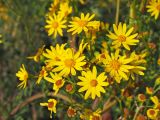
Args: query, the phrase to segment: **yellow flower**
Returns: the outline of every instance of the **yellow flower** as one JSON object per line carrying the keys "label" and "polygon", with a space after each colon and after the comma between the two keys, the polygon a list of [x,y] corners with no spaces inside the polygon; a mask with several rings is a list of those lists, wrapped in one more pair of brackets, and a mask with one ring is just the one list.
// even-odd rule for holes
{"label": "yellow flower", "polygon": [[80,118],[83,120],[102,120],[102,118],[100,114],[102,111],[99,109],[98,109],[95,111],[93,111],[89,109],[84,109],[83,114],[80,115]]}
{"label": "yellow flower", "polygon": [[126,81],[127,80],[129,79],[127,75],[127,72],[128,74],[129,70],[135,68],[132,66],[128,64],[132,61],[134,60],[130,58],[126,58],[126,56],[120,56],[119,54],[119,50],[116,50],[115,54],[111,54],[111,56],[107,55],[107,56],[105,60],[103,60],[103,62],[105,65],[105,71],[108,72],[109,72],[110,76],[115,78],[115,79],[119,84],[120,82],[120,81],[123,77]]}
{"label": "yellow flower", "polygon": [[47,18],[50,14],[51,15],[55,14],[56,10],[58,10],[58,5],[60,1],[58,0],[54,0],[52,3],[50,8],[49,9],[49,13],[48,11]]}
{"label": "yellow flower", "polygon": [[149,5],[147,5],[148,10],[146,11],[149,12],[151,13],[151,16],[154,16],[156,20],[158,18],[160,11],[160,0],[150,0]]}
{"label": "yellow flower", "polygon": [[44,79],[48,74],[44,66],[43,66],[39,74],[38,79],[36,83],[39,84],[43,77]]}
{"label": "yellow flower", "polygon": [[96,96],[100,97],[101,96],[101,92],[104,93],[105,93],[105,89],[102,87],[107,86],[108,86],[109,83],[106,81],[107,77],[105,74],[105,72],[104,72],[97,76],[97,70],[95,66],[94,66],[92,71],[82,72],[82,76],[78,76],[78,79],[82,80],[80,81],[82,82],[78,82],[77,85],[82,86],[78,91],[79,92],[81,92],[86,91],[84,99],[87,99],[91,94],[92,99],[95,99]]}
{"label": "yellow flower", "polygon": [[134,29],[133,27],[131,28],[127,31],[127,27],[125,23],[124,23],[122,27],[122,23],[118,23],[120,24],[117,26],[114,24],[113,23],[113,28],[115,33],[109,32],[109,34],[107,36],[111,39],[113,40],[112,44],[116,49],[122,46],[122,44],[124,48],[128,50],[130,50],[129,44],[130,45],[137,45],[135,44],[139,42],[140,41],[136,39],[136,35],[137,37],[138,33],[136,33],[132,35],[130,34],[132,33]]}
{"label": "yellow flower", "polygon": [[100,114],[102,111],[99,109],[98,109],[95,111],[93,111],[89,109],[84,109],[83,114],[80,115],[80,118],[83,120],[102,120],[102,118]]}
{"label": "yellow flower", "polygon": [[44,27],[47,29],[48,33],[49,36],[53,34],[55,38],[57,36],[57,32],[60,36],[63,36],[63,30],[62,29],[67,27],[68,26],[64,25],[66,22],[67,21],[62,19],[64,18],[60,15],[57,15],[57,17],[54,13],[53,17],[50,15],[49,15],[47,20],[46,21],[47,25]]}
{"label": "yellow flower", "polygon": [[65,56],[62,57],[61,55],[60,58],[61,56],[61,61],[59,61],[55,62],[55,63],[57,67],[53,69],[53,72],[58,72],[60,71],[59,75],[60,74],[62,76],[66,76],[70,74],[71,73],[72,75],[76,75],[76,70],[80,71],[83,70],[82,67],[83,66],[87,63],[83,60],[85,60],[85,56],[81,55],[83,56],[80,56],[80,52],[78,52],[74,53],[73,49],[69,48],[66,50],[66,52]]}
{"label": "yellow flower", "polygon": [[158,114],[158,110],[156,109],[149,109],[148,108],[147,113],[148,118],[156,120]]}
{"label": "yellow flower", "polygon": [[136,54],[135,51],[131,53],[130,57],[134,59],[132,62],[132,64],[136,65],[145,64],[146,62],[147,61],[143,58],[145,58],[147,54],[146,52],[140,54]]}
{"label": "yellow flower", "polygon": [[51,111],[50,118],[52,118],[52,112],[56,113],[56,107],[57,101],[54,99],[50,99],[49,98],[48,103],[40,103],[41,106],[47,106],[49,111]]}
{"label": "yellow flower", "polygon": [[83,120],[88,120],[90,116],[91,114],[92,116],[92,110],[84,108],[86,109],[83,110],[83,114],[80,115],[80,118]]}
{"label": "yellow flower", "polygon": [[145,102],[146,100],[146,96],[143,94],[138,94],[138,100],[141,102]]}
{"label": "yellow flower", "polygon": [[104,60],[105,62],[105,58],[106,59],[108,55],[108,51],[106,50],[104,50],[101,54],[99,53],[95,55],[97,60],[97,63],[102,63]]}
{"label": "yellow flower", "polygon": [[18,87],[23,88],[25,88],[27,84],[28,77],[28,73],[25,68],[23,63],[22,66],[18,72],[16,74],[17,77],[19,77],[19,79],[21,82],[18,86]]}
{"label": "yellow flower", "polygon": [[141,65],[147,62],[146,61],[144,58],[146,57],[146,53],[139,54],[139,55],[134,52],[132,52],[130,58],[134,59],[133,60],[130,64],[135,67],[129,71],[131,72],[128,74],[130,74],[132,79],[135,80],[135,75],[133,74],[144,75],[144,72],[143,71],[147,69]]}
{"label": "yellow flower", "polygon": [[106,49],[108,46],[106,41],[104,39],[101,44],[104,49]]}
{"label": "yellow flower", "polygon": [[49,48],[48,50],[47,48],[45,53],[43,53],[43,56],[47,58],[45,61],[47,63],[47,67],[48,66],[52,67],[55,66],[55,62],[58,61],[60,61],[62,57],[63,57],[65,53],[65,49],[63,48],[67,45],[65,44],[61,44],[63,45],[56,44],[56,47],[51,46],[49,51]]}
{"label": "yellow flower", "polygon": [[152,95],[154,91],[155,90],[151,87],[146,87],[146,93],[150,95]]}
{"label": "yellow flower", "polygon": [[159,100],[157,96],[153,96],[152,98],[151,96],[151,99],[154,104],[154,108],[159,109],[160,111],[160,104]]}
{"label": "yellow flower", "polygon": [[91,114],[89,120],[102,120],[101,114],[100,116],[101,111],[102,110],[98,109],[96,111]]}
{"label": "yellow flower", "polygon": [[63,86],[65,82],[63,78],[58,74],[55,73],[54,75],[52,72],[50,72],[51,78],[47,77],[45,77],[45,81],[46,80],[49,82],[53,83],[53,90],[55,90],[55,94],[57,94],[60,88],[63,87]]}
{"label": "yellow flower", "polygon": [[85,31],[86,37],[91,40],[91,43],[90,48],[91,46],[91,45],[95,44],[95,41],[97,37],[96,35],[98,34],[96,34],[98,30],[99,32],[100,22],[99,21],[91,21],[93,22],[89,22],[88,25],[88,31]]}
{"label": "yellow flower", "polygon": [[66,17],[70,14],[72,13],[72,7],[68,5],[70,4],[67,2],[65,2],[60,4],[60,9],[59,14],[60,14],[64,17]]}
{"label": "yellow flower", "polygon": [[34,56],[27,57],[28,59],[32,59],[36,62],[39,62],[40,59],[43,53],[43,52],[45,45],[43,45],[41,49],[40,47],[37,52]]}
{"label": "yellow flower", "polygon": [[107,23],[101,22],[100,25],[101,29],[104,30],[108,30],[109,28],[109,23]]}
{"label": "yellow flower", "polygon": [[80,33],[83,31],[87,32],[89,28],[89,27],[93,27],[97,26],[97,22],[93,21],[91,21],[94,17],[95,15],[94,14],[90,16],[90,15],[88,12],[86,16],[85,17],[84,13],[81,13],[81,17],[79,18],[80,17],[75,17],[74,16],[73,21],[69,22],[72,24],[67,26],[72,27],[66,32],[72,32],[72,36],[73,35],[77,33],[79,34]]}

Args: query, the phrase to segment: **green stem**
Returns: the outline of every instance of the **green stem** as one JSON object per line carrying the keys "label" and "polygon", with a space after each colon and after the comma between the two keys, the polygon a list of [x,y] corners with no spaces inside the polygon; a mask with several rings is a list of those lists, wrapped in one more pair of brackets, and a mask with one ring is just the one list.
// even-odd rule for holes
{"label": "green stem", "polygon": [[152,94],[154,94],[160,90],[160,85],[155,91],[154,89],[154,93]]}
{"label": "green stem", "polygon": [[118,25],[119,19],[119,14],[120,4],[120,0],[117,0],[116,3],[116,13],[115,20],[115,24]]}

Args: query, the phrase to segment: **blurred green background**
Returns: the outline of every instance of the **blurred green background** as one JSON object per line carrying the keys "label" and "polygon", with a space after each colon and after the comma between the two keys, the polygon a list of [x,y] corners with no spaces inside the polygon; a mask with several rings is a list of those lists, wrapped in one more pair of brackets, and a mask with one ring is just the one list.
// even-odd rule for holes
{"label": "blurred green background", "polygon": [[[33,119],[32,112],[37,108],[31,107],[34,105],[30,105],[25,108],[18,111],[18,114],[13,117],[9,117],[9,114],[14,107],[27,98],[27,96],[31,96],[31,91],[33,90],[28,89],[22,90],[17,88],[18,80],[15,75],[22,63],[29,67],[26,67],[26,69],[30,67],[33,71],[32,67],[34,63],[30,61],[25,57],[34,55],[37,49],[43,45],[48,38],[46,32],[45,32],[43,27],[45,23],[44,21],[45,19],[45,14],[48,8],[50,1],[48,0],[0,0],[0,33],[2,36],[0,46],[0,120],[11,119],[21,120],[27,118],[27,120],[32,119]],[[41,108],[40,106],[39,109]]]}

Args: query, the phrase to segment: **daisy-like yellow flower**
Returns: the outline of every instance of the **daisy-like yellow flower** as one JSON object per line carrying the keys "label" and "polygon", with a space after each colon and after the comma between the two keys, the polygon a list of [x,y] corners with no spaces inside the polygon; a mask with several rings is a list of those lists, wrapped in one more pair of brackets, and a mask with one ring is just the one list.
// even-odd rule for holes
{"label": "daisy-like yellow flower", "polygon": [[153,96],[152,98],[151,96],[151,99],[154,104],[154,108],[159,109],[160,111],[160,104],[159,100],[157,96]]}
{"label": "daisy-like yellow flower", "polygon": [[60,0],[54,0],[52,3],[50,9],[49,7],[49,12],[47,13],[47,17],[50,15],[56,14],[54,13],[58,10],[58,6],[60,2]]}
{"label": "daisy-like yellow flower", "polygon": [[63,17],[60,15],[58,15],[54,14],[53,16],[49,15],[47,20],[46,21],[47,25],[44,27],[47,29],[48,33],[49,36],[54,35],[54,37],[56,37],[58,33],[60,36],[63,36],[63,30],[61,29],[68,27],[65,25],[66,21],[67,20],[63,20]]}
{"label": "daisy-like yellow flower", "polygon": [[45,68],[45,66],[43,66],[39,74],[38,79],[36,83],[39,84],[43,77],[44,79],[48,74]]}
{"label": "daisy-like yellow flower", "polygon": [[125,23],[122,25],[122,23],[118,23],[120,24],[117,26],[114,24],[113,23],[113,28],[115,33],[109,32],[109,34],[107,36],[111,39],[113,40],[112,44],[116,49],[122,46],[126,49],[129,50],[130,50],[130,47],[128,46],[133,45],[135,45],[140,41],[136,39],[136,38],[138,34],[139,33],[132,34],[131,36],[131,32],[132,33],[134,29],[133,27],[131,28],[127,31],[127,27]]}
{"label": "daisy-like yellow flower", "polygon": [[150,95],[152,95],[154,91],[155,90],[151,87],[146,87],[146,93]]}
{"label": "daisy-like yellow flower", "polygon": [[141,65],[146,63],[146,60],[144,58],[146,57],[146,53],[138,54],[137,54],[134,52],[132,52],[130,58],[131,58],[134,60],[130,63],[133,67],[134,65],[134,68],[130,70],[129,74],[130,74],[132,79],[135,80],[135,75],[133,74],[144,75],[144,72],[143,71],[147,69]]}
{"label": "daisy-like yellow flower", "polygon": [[28,73],[25,68],[24,64],[22,64],[22,67],[20,69],[16,74],[17,77],[19,77],[19,79],[21,82],[18,86],[18,87],[23,88],[25,88],[27,84],[28,77]]}
{"label": "daisy-like yellow flower", "polygon": [[89,120],[102,120],[102,117],[100,113],[103,112],[99,109],[98,109],[90,115]]}
{"label": "daisy-like yellow flower", "polygon": [[107,86],[110,84],[106,81],[107,77],[105,74],[105,72],[104,72],[99,75],[97,75],[97,70],[95,66],[94,66],[92,71],[86,71],[88,72],[83,71],[82,74],[82,76],[78,76],[78,79],[82,81],[80,82],[78,82],[77,85],[82,86],[78,91],[79,92],[87,91],[86,92],[84,98],[85,99],[87,99],[91,94],[91,98],[94,99],[95,99],[96,96],[100,97],[101,96],[101,92],[104,93],[105,93],[105,89],[102,87]]}
{"label": "daisy-like yellow flower", "polygon": [[114,78],[115,78],[116,82],[120,83],[120,81],[123,77],[126,81],[127,80],[129,79],[127,75],[127,72],[128,74],[129,70],[135,68],[132,66],[128,64],[132,61],[134,60],[130,58],[126,58],[126,56],[120,56],[119,54],[119,50],[116,50],[115,54],[107,55],[105,60],[103,60],[103,62],[105,65],[105,71],[108,72],[109,72],[110,76]]}
{"label": "daisy-like yellow flower", "polygon": [[60,88],[63,87],[63,86],[65,82],[63,78],[58,74],[55,73],[54,75],[52,72],[50,72],[51,78],[49,77],[45,77],[45,81],[46,80],[49,82],[53,83],[53,90],[55,90],[55,94],[57,94]]}
{"label": "daisy-like yellow flower", "polygon": [[146,100],[146,96],[143,94],[138,94],[138,100],[141,102],[145,102]]}
{"label": "daisy-like yellow flower", "polygon": [[85,60],[85,56],[81,55],[80,57],[80,52],[78,52],[74,53],[73,49],[69,48],[66,50],[66,52],[65,56],[62,57],[61,55],[60,58],[61,56],[61,61],[59,61],[55,62],[55,63],[57,67],[53,69],[53,72],[58,72],[60,71],[59,75],[60,74],[62,76],[66,76],[70,74],[71,73],[72,75],[76,75],[76,70],[80,71],[84,69],[81,68],[86,64]]}
{"label": "daisy-like yellow flower", "polygon": [[91,116],[93,112],[91,111],[93,110],[88,109],[84,109],[82,112],[84,113],[80,114],[80,118],[83,120],[89,120],[90,118],[90,114]]}
{"label": "daisy-like yellow flower", "polygon": [[151,16],[154,16],[155,19],[157,19],[159,15],[160,11],[160,0],[150,0],[149,3],[149,5],[147,5],[148,10],[146,11],[149,12],[151,13]]}
{"label": "daisy-like yellow flower", "polygon": [[156,120],[159,110],[157,109],[149,109],[148,108],[147,113],[148,118],[155,120]]}
{"label": "daisy-like yellow flower", "polygon": [[47,58],[45,61],[46,64],[47,62],[47,66],[53,67],[54,65],[55,67],[55,62],[58,61],[60,61],[63,56],[65,55],[65,51],[64,46],[65,48],[66,44],[61,44],[63,45],[56,44],[56,47],[51,46],[50,49],[46,49],[46,52],[43,53],[43,56]]}
{"label": "daisy-like yellow flower", "polygon": [[97,109],[96,111],[93,111],[89,109],[84,109],[83,114],[80,115],[80,118],[83,120],[102,120],[102,118],[100,114],[102,112],[101,109]]}
{"label": "daisy-like yellow flower", "polygon": [[50,118],[52,118],[52,112],[56,113],[56,107],[57,101],[54,99],[50,99],[49,98],[48,103],[40,103],[41,106],[47,106],[49,111],[51,111]]}
{"label": "daisy-like yellow flower", "polygon": [[42,57],[42,56],[44,49],[45,45],[42,46],[42,47],[38,49],[37,53],[33,56],[26,57],[29,59],[33,59],[35,62],[39,62],[41,57]]}
{"label": "daisy-like yellow flower", "polygon": [[60,9],[59,14],[60,14],[64,17],[66,17],[70,14],[72,13],[72,7],[71,5],[70,7],[68,2],[65,2],[60,4]]}
{"label": "daisy-like yellow flower", "polygon": [[106,60],[106,59],[108,55],[109,54],[107,50],[104,49],[100,55],[100,53],[96,54],[95,55],[97,62],[97,63],[101,63]]}
{"label": "daisy-like yellow flower", "polygon": [[146,58],[147,54],[146,52],[140,54],[136,54],[135,51],[131,53],[130,57],[134,59],[133,62],[133,64],[137,65],[144,64],[146,63],[145,56]]}
{"label": "daisy-like yellow flower", "polygon": [[86,16],[85,17],[84,13],[81,13],[81,17],[79,18],[80,17],[75,17],[74,16],[73,21],[69,22],[72,24],[67,26],[72,27],[66,32],[72,32],[72,36],[73,35],[77,33],[79,34],[80,33],[83,31],[87,32],[89,27],[91,27],[95,25],[96,23],[96,27],[97,26],[97,22],[95,23],[95,20],[93,24],[93,21],[91,21],[94,17],[95,15],[94,14],[90,16],[90,15],[88,12]]}

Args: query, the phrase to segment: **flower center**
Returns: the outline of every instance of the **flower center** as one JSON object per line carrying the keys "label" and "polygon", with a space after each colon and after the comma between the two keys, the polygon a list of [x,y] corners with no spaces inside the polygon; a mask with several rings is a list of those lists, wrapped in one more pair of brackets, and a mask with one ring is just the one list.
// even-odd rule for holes
{"label": "flower center", "polygon": [[66,89],[67,92],[71,92],[73,89],[73,85],[71,84],[67,84]]}
{"label": "flower center", "polygon": [[52,108],[54,106],[54,102],[49,102],[48,104],[48,108]]}
{"label": "flower center", "polygon": [[156,9],[160,11],[160,5],[159,3],[156,7]]}
{"label": "flower center", "polygon": [[152,115],[156,114],[154,113],[156,112],[152,109],[148,112]]}
{"label": "flower center", "polygon": [[28,76],[27,72],[25,75],[24,73],[24,80],[27,80]]}
{"label": "flower center", "polygon": [[119,61],[117,60],[112,60],[110,63],[110,67],[111,65],[112,69],[116,70],[120,70],[119,69],[121,65]]}
{"label": "flower center", "polygon": [[57,61],[60,61],[60,58],[59,57],[55,57],[56,62]]}
{"label": "flower center", "polygon": [[100,57],[105,59],[106,57],[104,53],[103,52],[100,56]]}
{"label": "flower center", "polygon": [[59,25],[58,22],[53,22],[52,26],[54,26],[52,27],[56,29]]}
{"label": "flower center", "polygon": [[141,101],[145,101],[146,100],[146,96],[144,94],[140,94],[139,98],[140,98]]}
{"label": "flower center", "polygon": [[67,111],[68,116],[71,117],[72,117],[76,114],[74,109],[73,108],[69,108]]}
{"label": "flower center", "polygon": [[60,86],[62,84],[62,80],[58,80],[55,82],[56,86]]}
{"label": "flower center", "polygon": [[68,16],[69,12],[68,14],[68,11],[65,11],[65,15],[64,13],[65,17]]}
{"label": "flower center", "polygon": [[64,62],[66,67],[74,67],[75,63],[76,62],[72,59],[66,59]]}
{"label": "flower center", "polygon": [[92,80],[91,79],[90,84],[92,87],[96,87],[98,83],[97,80]]}
{"label": "flower center", "polygon": [[88,22],[84,20],[79,20],[78,23],[79,26],[82,27],[86,26]]}
{"label": "flower center", "polygon": [[126,41],[126,37],[123,35],[119,35],[118,37],[118,41],[123,42],[125,42]]}
{"label": "flower center", "polygon": [[93,116],[92,120],[100,120],[100,117],[98,116]]}

